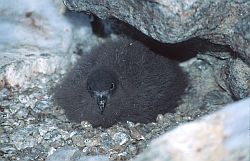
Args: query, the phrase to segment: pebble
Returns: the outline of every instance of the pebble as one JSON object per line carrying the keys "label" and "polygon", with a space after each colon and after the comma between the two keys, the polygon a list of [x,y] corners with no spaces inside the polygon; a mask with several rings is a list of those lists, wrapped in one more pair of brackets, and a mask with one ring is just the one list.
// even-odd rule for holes
{"label": "pebble", "polygon": [[123,145],[128,142],[130,138],[129,137],[126,133],[119,132],[114,134],[113,139],[115,142],[116,143],[120,145]]}
{"label": "pebble", "polygon": [[156,120],[159,124],[165,123],[164,122],[164,116],[162,114],[158,114]]}
{"label": "pebble", "polygon": [[85,141],[83,138],[83,136],[79,135],[75,135],[71,137],[74,144],[79,147],[85,147],[86,146]]}

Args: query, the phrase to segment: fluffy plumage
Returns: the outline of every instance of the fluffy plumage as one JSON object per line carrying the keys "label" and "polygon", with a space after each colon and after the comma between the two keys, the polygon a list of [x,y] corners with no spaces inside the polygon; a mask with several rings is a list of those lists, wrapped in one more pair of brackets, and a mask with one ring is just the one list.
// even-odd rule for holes
{"label": "fluffy plumage", "polygon": [[[155,54],[149,49],[141,43],[137,41],[125,38],[121,38],[115,41],[109,40],[107,42],[92,50],[90,54],[84,54],[72,70],[67,74],[61,84],[56,88],[55,95],[55,99],[60,106],[65,109],[66,116],[72,121],[78,122],[83,121],[89,121],[95,127],[101,126],[108,127],[119,121],[129,121],[147,123],[155,120],[157,114],[161,113],[163,114],[174,109],[178,105],[178,101],[183,93],[187,84],[187,80],[186,76],[176,62]],[[105,92],[98,92],[96,91],[107,91]]]}

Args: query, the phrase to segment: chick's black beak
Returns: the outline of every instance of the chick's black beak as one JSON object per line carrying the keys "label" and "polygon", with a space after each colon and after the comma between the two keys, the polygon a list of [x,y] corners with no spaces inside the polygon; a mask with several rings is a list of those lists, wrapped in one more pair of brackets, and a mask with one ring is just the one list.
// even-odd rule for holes
{"label": "chick's black beak", "polygon": [[98,96],[97,99],[97,103],[99,107],[100,113],[102,114],[105,109],[105,108],[107,101],[107,96]]}

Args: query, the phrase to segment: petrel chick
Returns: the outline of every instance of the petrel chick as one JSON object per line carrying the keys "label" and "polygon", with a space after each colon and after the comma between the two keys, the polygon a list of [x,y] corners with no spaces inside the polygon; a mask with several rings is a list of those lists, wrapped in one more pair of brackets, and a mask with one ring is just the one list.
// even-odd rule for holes
{"label": "petrel chick", "polygon": [[178,105],[178,101],[183,93],[187,84],[187,80],[186,76],[179,66],[177,62],[156,54],[140,42],[126,38],[120,38],[117,40],[108,40],[107,42],[92,50],[90,54],[86,54],[77,62],[75,66],[65,77],[61,84],[58,85],[55,92],[55,99],[59,106],[63,108],[69,120],[77,122],[88,121],[95,127],[101,126],[108,127],[118,122],[130,121],[134,122],[147,123],[155,121],[157,114],[163,114],[172,110]]}

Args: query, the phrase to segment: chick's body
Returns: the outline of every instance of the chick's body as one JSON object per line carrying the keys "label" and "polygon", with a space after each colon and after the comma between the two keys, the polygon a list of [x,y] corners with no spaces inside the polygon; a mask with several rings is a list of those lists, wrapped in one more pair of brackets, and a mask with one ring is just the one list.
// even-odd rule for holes
{"label": "chick's body", "polygon": [[[92,50],[90,54],[83,55],[82,57],[57,88],[55,94],[55,98],[58,104],[65,109],[65,113],[70,120],[78,122],[83,121],[88,121],[95,127],[99,126],[108,127],[119,121],[129,121],[145,123],[155,120],[157,114],[172,111],[177,105],[178,101],[183,93],[187,83],[186,75],[182,71],[177,62],[173,61],[161,56],[157,55],[141,43],[137,41],[124,38],[120,38],[119,40],[115,41],[110,40],[96,48]],[[97,75],[95,71],[104,71],[108,71],[110,77],[114,77],[115,87],[116,89],[108,99],[105,108],[102,112],[99,111],[97,103],[93,96],[89,91],[88,82],[102,81],[102,78],[107,76],[96,76],[90,79],[93,75]],[[114,86],[112,82],[110,86]]]}

